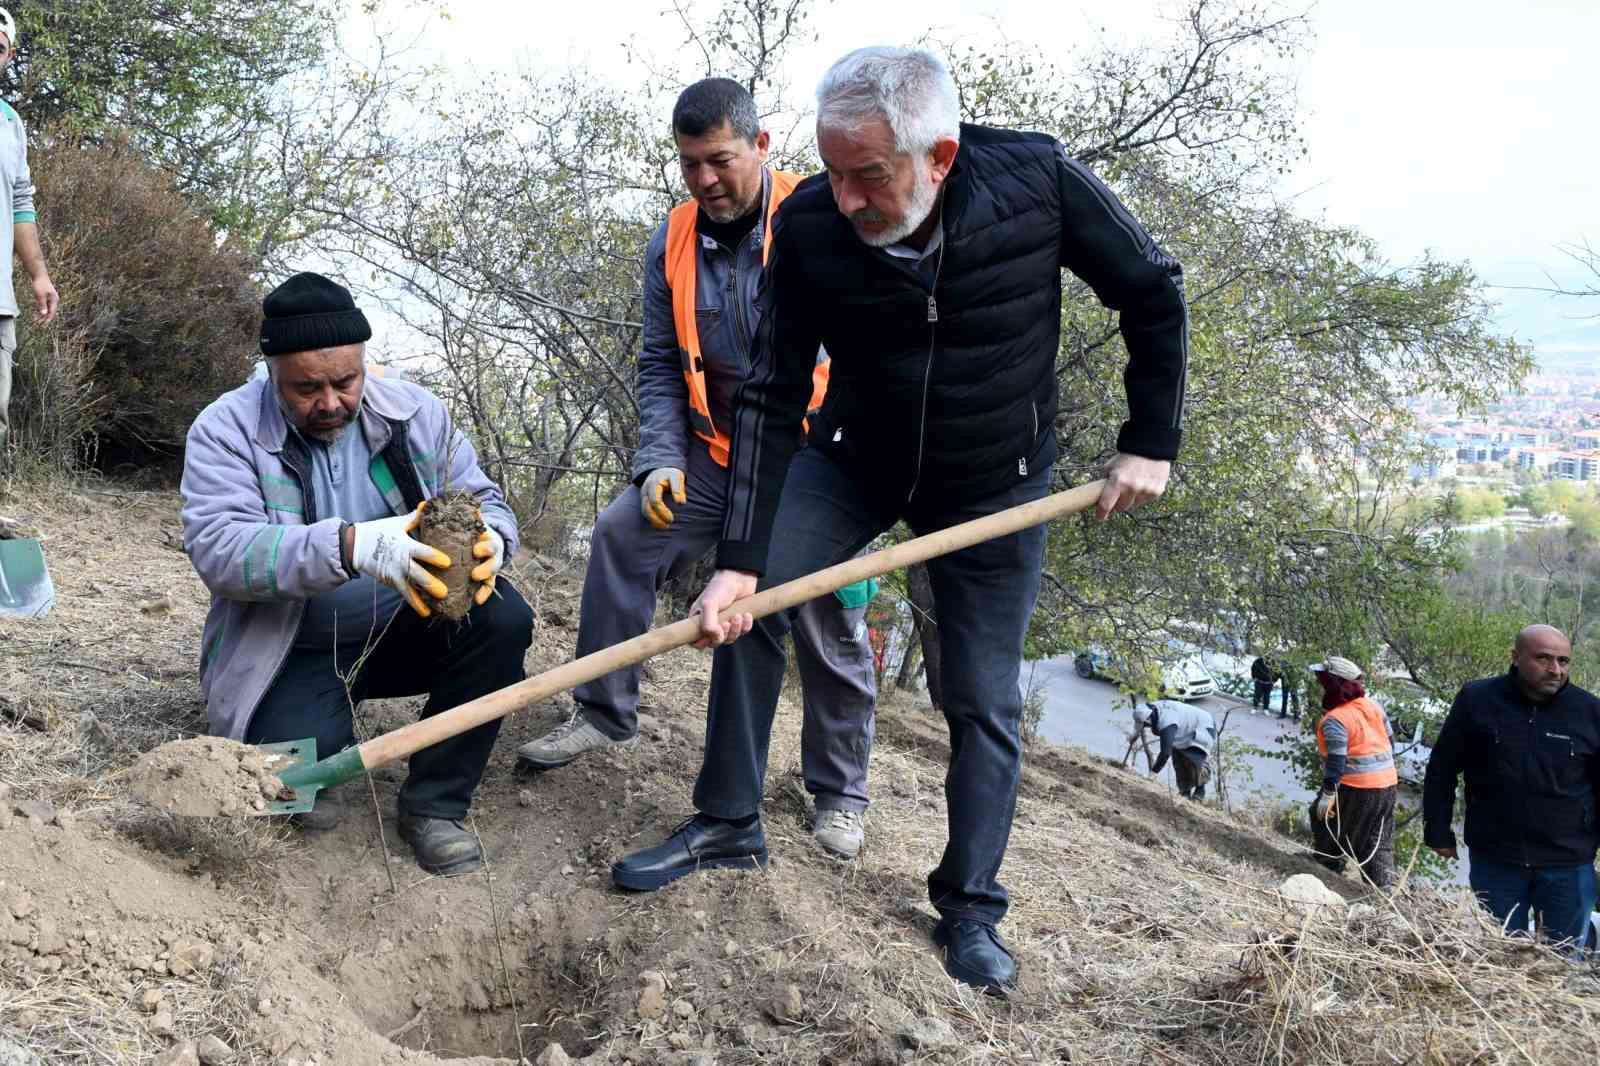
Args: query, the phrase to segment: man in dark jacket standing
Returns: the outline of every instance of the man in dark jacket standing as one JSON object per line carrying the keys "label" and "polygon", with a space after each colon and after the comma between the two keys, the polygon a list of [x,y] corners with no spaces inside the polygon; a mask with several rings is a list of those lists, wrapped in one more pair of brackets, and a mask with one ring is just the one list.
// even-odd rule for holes
{"label": "man in dark jacket standing", "polygon": [[1581,944],[1596,898],[1595,857],[1600,838],[1595,815],[1600,798],[1600,700],[1568,681],[1572,646],[1563,633],[1547,625],[1529,625],[1517,635],[1510,672],[1467,684],[1458,694],[1431,754],[1425,776],[1425,843],[1443,857],[1457,858],[1457,842],[1451,826],[1458,775],[1466,778],[1465,838],[1470,856],[1469,883],[1487,908],[1508,930],[1526,931],[1530,911],[1548,940]]}
{"label": "man in dark jacket standing", "polygon": [[[728,511],[715,575],[697,602],[706,645],[720,645],[714,662],[704,762],[693,798],[699,813],[662,844],[627,855],[612,870],[622,888],[655,889],[702,867],[761,864],[768,855],[758,815],[773,715],[784,676],[786,617],[718,616],[725,607],[756,590],[846,559],[902,517],[920,535],[1045,496],[1057,448],[1054,430],[1063,266],[1088,282],[1104,304],[1117,310],[1130,358],[1125,378],[1131,416],[1121,429],[1098,510],[1102,520],[1162,494],[1179,444],[1187,338],[1182,272],[1108,190],[1051,137],[960,124],[956,88],[944,63],[927,51],[877,47],[852,52],[829,69],[818,90],[818,145],[828,173],[803,181],[777,214],[750,374],[740,393],[732,438]],[[998,993],[1014,984],[1017,965],[995,929],[1009,902],[996,879],[1008,841],[1020,770],[1020,664],[1024,637],[1040,584],[1045,529],[1038,527],[935,559],[928,564],[943,638],[945,705],[952,750],[947,780],[948,836],[943,857],[927,882],[950,975]],[[818,343],[833,357],[831,387],[806,449],[796,454]]]}

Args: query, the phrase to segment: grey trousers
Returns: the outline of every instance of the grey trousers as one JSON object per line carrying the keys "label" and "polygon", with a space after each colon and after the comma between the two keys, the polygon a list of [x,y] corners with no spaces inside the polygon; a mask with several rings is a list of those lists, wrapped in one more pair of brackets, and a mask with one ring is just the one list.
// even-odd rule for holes
{"label": "grey trousers", "polygon": [[11,397],[14,355],[17,344],[16,319],[12,316],[0,316],[0,452],[3,452],[9,436],[9,405]]}
{"label": "grey trousers", "polygon": [[[594,527],[582,598],[576,654],[582,656],[644,633],[653,619],[662,583],[699,561],[721,536],[726,500],[727,471],[712,461],[706,448],[694,441],[686,474],[687,503],[670,503],[675,518],[668,530],[656,530],[641,517],[639,488],[630,485],[601,512]],[[875,673],[864,619],[866,607],[847,609],[831,594],[801,606],[790,616],[803,691],[802,770],[805,786],[819,809],[861,811],[867,808],[867,770],[874,733]],[[639,669],[635,667],[614,672],[573,690],[582,715],[597,729],[616,740],[631,737],[638,732]]]}

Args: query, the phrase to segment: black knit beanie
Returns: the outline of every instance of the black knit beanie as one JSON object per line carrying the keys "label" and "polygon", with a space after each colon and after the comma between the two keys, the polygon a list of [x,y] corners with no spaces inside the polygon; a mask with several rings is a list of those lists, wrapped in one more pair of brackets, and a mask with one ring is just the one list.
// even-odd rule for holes
{"label": "black knit beanie", "polygon": [[260,347],[263,355],[271,356],[330,348],[364,342],[371,338],[372,330],[364,314],[357,308],[349,291],[332,280],[314,273],[303,272],[292,276],[266,295],[263,301],[263,320],[260,333]]}

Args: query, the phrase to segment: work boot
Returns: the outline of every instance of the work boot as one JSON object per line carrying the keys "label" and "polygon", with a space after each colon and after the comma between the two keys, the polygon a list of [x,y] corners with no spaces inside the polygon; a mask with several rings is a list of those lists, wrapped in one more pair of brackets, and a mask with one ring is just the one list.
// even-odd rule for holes
{"label": "work boot", "polygon": [[721,867],[764,868],[769,857],[759,818],[752,818],[746,825],[698,814],[684,821],[663,843],[626,855],[612,866],[613,881],[618,887],[636,891],[653,891],[697,870]]}
{"label": "work boot", "polygon": [[813,824],[813,834],[818,845],[826,852],[838,858],[847,860],[852,859],[859,853],[864,841],[864,815],[860,812],[848,810],[818,809]]}
{"label": "work boot", "polygon": [[562,767],[589,752],[615,748],[633,751],[639,744],[638,734],[624,740],[614,740],[597,729],[581,713],[575,712],[572,717],[543,736],[519,747],[517,753],[518,765],[534,771],[543,771]]}
{"label": "work boot", "polygon": [[317,791],[312,810],[289,815],[289,821],[305,832],[314,833],[326,832],[336,827],[350,810],[349,790],[345,787],[337,786]]}
{"label": "work boot", "polygon": [[944,968],[950,976],[987,994],[1004,997],[1015,988],[1017,968],[1014,958],[993,925],[977,920],[946,917],[939,922],[933,932],[934,943],[944,949]]}
{"label": "work boot", "polygon": [[454,876],[475,871],[481,867],[482,853],[476,836],[465,829],[460,820],[425,817],[401,813],[398,820],[399,836],[413,847],[418,865],[428,873],[445,876]]}

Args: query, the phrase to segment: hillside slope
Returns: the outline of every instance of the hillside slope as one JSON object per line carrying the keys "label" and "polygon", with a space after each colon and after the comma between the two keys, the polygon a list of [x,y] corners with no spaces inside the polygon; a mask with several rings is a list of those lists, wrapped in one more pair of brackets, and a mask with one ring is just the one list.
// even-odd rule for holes
{"label": "hillside slope", "polygon": [[[867,847],[857,862],[837,864],[811,846],[798,774],[798,709],[787,697],[778,719],[765,810],[774,863],[766,872],[698,874],[661,893],[634,897],[610,890],[606,869],[620,853],[665,834],[684,815],[699,753],[708,659],[689,650],[661,658],[647,670],[645,744],[531,779],[513,772],[513,749],[568,713],[560,698],[508,719],[473,814],[491,860],[490,873],[449,880],[423,876],[392,828],[399,772],[377,773],[360,813],[329,834],[307,838],[273,820],[177,820],[137,806],[118,777],[142,750],[204,728],[193,664],[206,598],[179,547],[176,496],[96,486],[41,491],[4,505],[43,530],[61,604],[42,622],[0,621],[0,900],[0,1062],[129,1062],[191,1062],[189,1044],[210,1037],[229,1045],[233,1062],[355,1064],[516,1061],[666,1064],[823,1063],[1591,1063],[1600,1060],[1600,995],[1593,974],[1500,937],[1467,902],[1419,889],[1353,906],[1302,907],[1275,891],[1289,874],[1310,873],[1353,901],[1361,888],[1296,857],[1292,844],[1073,749],[1031,750],[1003,879],[1015,898],[1005,929],[1022,962],[1021,989],[1007,1001],[977,997],[946,979],[927,937],[934,920],[922,882],[943,843],[944,726],[919,702],[895,696],[880,708]],[[582,561],[524,557],[515,573],[538,618],[530,671],[570,658]],[[369,734],[408,721],[420,699],[368,705],[362,724]]]}

